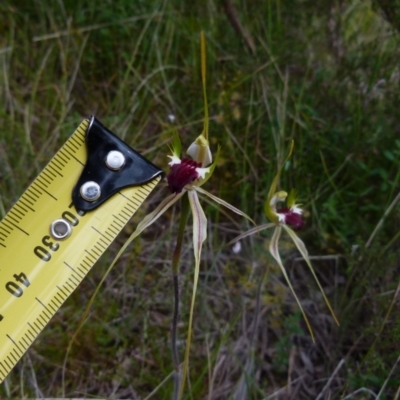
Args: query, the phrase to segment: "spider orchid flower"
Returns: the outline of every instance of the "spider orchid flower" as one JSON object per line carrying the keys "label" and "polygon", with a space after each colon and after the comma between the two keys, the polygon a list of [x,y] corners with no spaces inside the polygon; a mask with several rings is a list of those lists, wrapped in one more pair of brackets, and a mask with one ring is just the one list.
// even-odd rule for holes
{"label": "spider orchid flower", "polygon": [[[182,146],[178,133],[174,131],[170,148],[172,153],[169,157],[170,172],[167,176],[168,187],[172,193],[162,200],[160,204],[137,225],[136,229],[124,244],[107,271],[106,275],[130,243],[147,228],[151,225],[175,203],[187,195],[193,220],[193,245],[195,262],[193,290],[191,302],[183,370],[180,387],[180,395],[183,394],[184,385],[189,363],[189,356],[195,300],[199,275],[202,246],[207,236],[207,219],[200,202],[198,194],[206,196],[215,202],[248,219],[255,225],[254,221],[243,212],[221,199],[208,192],[201,187],[210,179],[217,164],[220,151],[219,146],[214,160],[209,146],[208,133],[209,122],[206,89],[205,37],[201,33],[201,67],[205,110],[203,131],[189,147],[186,152],[188,157],[182,157]],[[179,250],[177,260],[173,256],[173,270],[178,265],[180,254]],[[178,237],[178,241],[184,237],[180,225]],[[181,221],[186,220],[188,211],[184,210]]]}
{"label": "spider orchid flower", "polygon": [[168,185],[172,193],[181,193],[185,186],[193,184],[196,185],[204,184],[206,175],[210,173],[210,167],[208,167],[212,162],[212,157],[208,141],[203,132],[193,143],[192,142],[186,153],[192,158],[180,158],[181,148],[180,140],[178,134],[174,132],[173,144],[171,149],[172,151],[172,156],[168,156],[171,160],[169,163],[171,170],[167,177]]}
{"label": "spider orchid flower", "polygon": [[228,203],[205,190],[201,186],[212,176],[219,157],[220,149],[219,147],[214,161],[210,166],[206,166],[211,162],[212,158],[210,149],[208,145],[208,141],[203,132],[189,147],[186,153],[194,158],[180,158],[181,143],[178,135],[175,131],[174,135],[172,149],[172,156],[169,156],[170,173],[166,176],[169,188],[172,193],[159,204],[154,211],[145,217],[138,225],[135,231],[129,239],[129,242],[139,235],[143,230],[153,223],[168,209],[181,198],[187,194],[193,221],[193,245],[195,261],[193,290],[189,318],[184,365],[180,393],[182,394],[189,363],[189,356],[195,300],[200,269],[200,263],[202,246],[207,236],[207,219],[200,202],[198,194],[205,195],[215,202],[246,218],[255,224],[253,220],[243,212]]}
{"label": "spider orchid flower", "polygon": [[[259,232],[263,230],[274,229],[268,250],[279,266],[287,282],[290,289],[298,304],[313,340],[314,336],[310,323],[290,281],[289,277],[280,257],[279,248],[279,241],[282,231],[286,231],[289,236],[292,240],[308,266],[336,323],[339,325],[338,320],[329,302],[319,281],[311,264],[307,249],[304,243],[298,236],[295,231],[304,228],[304,221],[302,217],[302,210],[298,203],[296,205],[297,191],[293,189],[288,193],[284,191],[276,191],[283,166],[290,157],[293,151],[294,144],[292,140],[289,154],[275,176],[271,185],[264,207],[265,214],[271,222],[254,228],[240,235],[231,241],[228,245],[232,244],[248,236]],[[279,204],[286,202],[285,206],[279,208]]]}
{"label": "spider orchid flower", "polygon": [[[293,229],[298,230],[302,229],[304,226],[304,222],[302,216],[302,210],[298,204],[295,204],[297,193],[295,189],[292,189],[289,195],[284,191],[280,191],[274,194],[270,200],[266,203],[265,208],[265,212],[269,219],[274,222],[278,224],[285,224],[292,227]],[[277,203],[285,201],[287,205],[278,209],[277,208]]]}

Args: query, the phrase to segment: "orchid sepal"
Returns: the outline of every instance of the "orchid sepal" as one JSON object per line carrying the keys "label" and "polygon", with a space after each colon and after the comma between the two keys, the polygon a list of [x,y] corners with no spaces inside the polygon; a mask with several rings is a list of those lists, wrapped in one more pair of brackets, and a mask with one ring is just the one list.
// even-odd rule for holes
{"label": "orchid sepal", "polygon": [[282,231],[282,227],[285,228],[287,226],[283,225],[281,226],[276,226],[271,239],[269,249],[270,253],[273,257],[277,263],[280,268],[283,275],[297,303],[299,307],[304,319],[313,341],[315,343],[315,337],[310,323],[304,310],[298,297],[297,296],[295,291],[290,281],[289,277],[281,259],[278,246],[280,237]]}
{"label": "orchid sepal", "polygon": [[334,320],[338,326],[340,325],[335,313],[318,279],[310,260],[307,249],[304,243],[289,226],[283,225],[283,227],[292,239],[298,250],[302,256],[310,270],[322,294],[324,300]]}
{"label": "orchid sepal", "polygon": [[298,195],[298,191],[295,189],[291,189],[287,198],[287,199],[286,203],[289,208],[292,208],[296,206],[296,202]]}
{"label": "orchid sepal", "polygon": [[254,234],[277,226],[275,224],[271,222],[269,223],[258,226],[255,226],[255,227],[243,233],[236,237],[226,244],[226,246],[230,246],[243,239],[248,236],[250,236]]}
{"label": "orchid sepal", "polygon": [[250,217],[245,213],[223,200],[218,197],[213,195],[207,191],[200,187],[196,187],[196,189],[195,190],[207,196],[214,201],[219,204],[223,205],[223,206],[239,215],[244,217],[249,220],[252,224],[256,225],[252,218]]}
{"label": "orchid sepal", "polygon": [[[297,190],[293,189],[288,193],[284,191],[276,191],[280,177],[280,175],[284,165],[291,156],[294,148],[294,141],[292,141],[289,152],[283,163],[278,170],[278,171],[274,178],[268,193],[267,199],[264,204],[264,213],[270,221],[278,225],[283,224],[288,224],[297,229],[302,229],[304,222],[301,217],[302,211],[298,204],[296,204],[297,194]],[[286,207],[277,210],[277,203],[285,201],[286,199]]]}
{"label": "orchid sepal", "polygon": [[191,158],[197,162],[201,163],[203,167],[209,166],[212,162],[212,156],[208,140],[205,137],[203,133],[198,136],[194,142],[190,145],[186,152]]}

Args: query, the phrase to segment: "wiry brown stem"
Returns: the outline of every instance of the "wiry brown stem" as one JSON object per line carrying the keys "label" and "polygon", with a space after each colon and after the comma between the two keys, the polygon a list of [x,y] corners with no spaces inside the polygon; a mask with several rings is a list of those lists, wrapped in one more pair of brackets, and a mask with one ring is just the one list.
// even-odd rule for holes
{"label": "wiry brown stem", "polygon": [[235,31],[239,36],[243,38],[245,44],[251,51],[254,55],[256,52],[256,47],[252,38],[247,30],[241,23],[239,19],[239,15],[236,9],[231,0],[224,0],[222,4],[223,4],[224,9],[228,19]]}
{"label": "wiry brown stem", "polygon": [[180,300],[179,291],[179,265],[185,229],[189,214],[190,208],[187,194],[182,197],[181,203],[182,207],[181,212],[181,217],[176,244],[173,255],[172,260],[173,283],[174,289],[174,301],[173,316],[171,332],[171,348],[174,367],[175,371],[174,378],[174,385],[173,400],[179,399],[179,391],[181,378],[180,369],[179,356],[177,346],[177,340],[178,334],[177,330],[179,318],[179,304]]}

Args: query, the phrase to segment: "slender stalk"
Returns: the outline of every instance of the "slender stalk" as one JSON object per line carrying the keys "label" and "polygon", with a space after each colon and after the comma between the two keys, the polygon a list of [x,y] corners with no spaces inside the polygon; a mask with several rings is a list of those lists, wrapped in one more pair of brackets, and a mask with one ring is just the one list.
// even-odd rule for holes
{"label": "slender stalk", "polygon": [[366,248],[370,247],[371,244],[381,227],[382,227],[386,217],[389,215],[392,210],[400,200],[400,193],[398,193],[394,200],[392,202],[386,210],[380,221],[378,223],[370,237],[367,242],[365,246]]}
{"label": "slender stalk", "polygon": [[190,211],[190,208],[187,193],[182,197],[181,204],[182,208],[181,211],[181,216],[177,240],[172,259],[173,284],[174,288],[174,304],[172,325],[171,332],[171,348],[174,367],[175,371],[174,376],[174,385],[173,400],[179,399],[179,391],[181,378],[179,356],[177,346],[177,338],[178,334],[177,331],[179,316],[179,304],[180,300],[179,293],[179,282],[178,277],[181,252],[185,229]]}

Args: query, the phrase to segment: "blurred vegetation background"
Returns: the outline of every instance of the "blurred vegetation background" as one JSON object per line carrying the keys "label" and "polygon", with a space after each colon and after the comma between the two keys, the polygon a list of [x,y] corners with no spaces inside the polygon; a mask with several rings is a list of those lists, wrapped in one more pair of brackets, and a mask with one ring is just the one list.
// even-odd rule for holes
{"label": "blurred vegetation background", "polygon": [[[209,220],[209,237],[204,247],[191,350],[190,383],[184,399],[391,399],[400,397],[399,337],[399,209],[396,197],[400,191],[400,65],[400,1],[389,0],[292,0],[205,0],[200,2],[123,0],[6,0],[0,3],[0,217],[4,215],[83,119],[93,114],[126,142],[167,171],[168,144],[172,126],[178,127],[185,149],[201,131],[203,114],[199,35],[203,29],[207,39],[207,88],[210,106],[210,133],[212,147],[223,146],[219,166],[205,188],[246,212],[260,224],[266,222],[262,208],[272,179],[293,138],[296,149],[281,178],[282,189],[297,188],[306,213],[306,228],[300,234],[309,249],[317,273],[342,325],[335,326],[308,271],[288,240],[282,249],[289,275],[315,330],[316,344],[312,342],[294,300],[277,267],[268,255],[268,233],[243,240],[238,253],[223,245],[248,227],[245,221],[202,200]],[[72,350],[64,371],[66,397],[102,397],[110,399],[170,399],[172,394],[170,339],[173,295],[170,262],[176,236],[179,207],[171,210],[132,244],[108,277]],[[0,398],[57,397],[62,393],[61,377],[66,349],[93,291],[110,262],[139,220],[168,194],[166,186],[161,184],[61,309],[0,388]],[[193,261],[189,230],[182,256],[180,350],[183,355],[192,283]]]}

